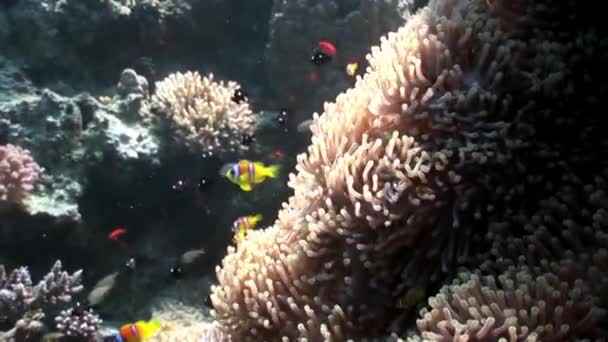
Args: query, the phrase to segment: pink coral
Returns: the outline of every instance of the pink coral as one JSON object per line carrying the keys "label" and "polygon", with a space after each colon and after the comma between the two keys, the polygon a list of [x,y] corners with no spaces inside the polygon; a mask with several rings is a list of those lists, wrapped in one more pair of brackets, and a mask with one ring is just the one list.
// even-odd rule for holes
{"label": "pink coral", "polygon": [[34,186],[39,177],[42,169],[35,161],[31,155],[30,151],[14,145],[8,144],[0,146],[0,204],[21,204],[23,200],[28,194],[34,190]]}

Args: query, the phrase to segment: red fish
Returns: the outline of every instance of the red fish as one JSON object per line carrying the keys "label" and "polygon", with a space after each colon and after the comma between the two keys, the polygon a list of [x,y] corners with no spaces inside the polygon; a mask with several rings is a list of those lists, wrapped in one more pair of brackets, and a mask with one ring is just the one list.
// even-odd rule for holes
{"label": "red fish", "polygon": [[336,56],[337,50],[334,44],[329,41],[325,40],[321,40],[318,44],[319,49],[323,52],[332,57]]}
{"label": "red fish", "polygon": [[121,236],[125,234],[126,233],[126,229],[119,227],[115,229],[108,235],[108,237],[109,239],[116,240]]}
{"label": "red fish", "polygon": [[109,239],[112,240],[117,241],[122,247],[126,247],[126,243],[122,240],[120,240],[120,237],[124,235],[127,231],[125,228],[119,227],[113,230],[112,230],[108,236]]}
{"label": "red fish", "polygon": [[284,155],[284,154],[281,150],[277,149],[272,154],[273,158],[279,160],[283,159]]}

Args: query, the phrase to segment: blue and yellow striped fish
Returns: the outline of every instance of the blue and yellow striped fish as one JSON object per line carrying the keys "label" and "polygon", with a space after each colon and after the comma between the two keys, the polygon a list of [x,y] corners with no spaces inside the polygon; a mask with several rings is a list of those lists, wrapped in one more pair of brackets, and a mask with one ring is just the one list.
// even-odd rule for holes
{"label": "blue and yellow striped fish", "polygon": [[260,214],[255,214],[257,215],[243,216],[234,221],[232,229],[235,234],[234,239],[234,243],[238,244],[244,240],[248,233],[249,229],[254,229],[261,220],[264,217]]}
{"label": "blue and yellow striped fish", "polygon": [[235,184],[239,185],[243,191],[251,191],[255,185],[263,182],[268,178],[274,178],[278,177],[279,169],[278,165],[265,166],[262,162],[254,162],[247,160],[240,160],[239,162],[225,165],[222,169],[225,177]]}

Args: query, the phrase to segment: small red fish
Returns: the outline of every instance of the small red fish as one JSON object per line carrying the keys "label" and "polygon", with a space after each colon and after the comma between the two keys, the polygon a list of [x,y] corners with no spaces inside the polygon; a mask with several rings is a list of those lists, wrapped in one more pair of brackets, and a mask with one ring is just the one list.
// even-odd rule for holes
{"label": "small red fish", "polygon": [[122,240],[120,240],[120,237],[124,235],[127,231],[125,228],[119,227],[113,230],[112,230],[108,236],[109,239],[112,240],[116,241],[123,247],[127,247],[126,243]]}
{"label": "small red fish", "polygon": [[319,49],[323,52],[332,57],[336,56],[337,50],[334,44],[326,40],[320,40],[318,44]]}
{"label": "small red fish", "polygon": [[273,158],[279,160],[283,159],[284,155],[284,154],[281,150],[277,149],[272,154]]}
{"label": "small red fish", "polygon": [[126,229],[119,227],[115,229],[108,235],[108,237],[109,239],[116,240],[121,236],[125,234],[126,233]]}

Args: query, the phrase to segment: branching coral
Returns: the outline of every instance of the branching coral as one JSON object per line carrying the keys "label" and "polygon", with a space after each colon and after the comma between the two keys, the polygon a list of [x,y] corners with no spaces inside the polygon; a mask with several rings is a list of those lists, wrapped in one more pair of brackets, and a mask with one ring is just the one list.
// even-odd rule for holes
{"label": "branching coral", "polygon": [[214,82],[212,74],[207,77],[201,77],[197,72],[174,73],[156,84],[156,92],[153,98],[153,105],[165,113],[170,123],[175,130],[175,139],[192,149],[203,153],[246,150],[248,146],[241,144],[243,135],[252,133],[254,126],[254,117],[247,101],[234,101],[232,98],[235,92],[240,86],[234,81],[226,82]]}
{"label": "branching coral", "polygon": [[[569,21],[560,7],[553,9],[541,1],[482,1],[434,0],[395,33],[389,33],[368,56],[369,70],[353,87],[325,106],[323,115],[315,115],[312,142],[307,154],[298,156],[297,174],[291,176],[289,184],[295,191],[272,227],[250,235],[237,249],[231,248],[217,271],[219,285],[213,288],[212,298],[218,327],[238,341],[306,338],[310,340],[340,340],[381,335],[394,307],[395,296],[408,288],[425,287],[442,279],[458,264],[476,260],[470,256],[485,246],[472,246],[494,226],[522,211],[534,210],[544,195],[552,194],[560,178],[577,173],[594,174],[606,166],[595,163],[606,150],[606,139],[599,134],[601,120],[592,104],[605,94],[605,87],[593,87],[584,83],[594,78],[581,68],[595,54],[598,41],[581,33],[559,32],[554,24]],[[560,275],[547,272],[527,276],[524,268],[504,270],[506,279],[538,281],[538,287],[560,291],[556,301],[591,297],[588,288],[574,282],[563,288]],[[584,319],[587,313],[596,313],[593,299],[562,318],[575,326],[576,322],[595,323]],[[472,282],[487,284],[490,292],[497,290],[490,277]],[[530,302],[546,300],[549,292],[538,292]],[[585,91],[585,102],[573,95]],[[518,230],[502,232],[515,237]],[[489,327],[475,331],[487,335]],[[562,329],[558,318],[555,329]],[[455,292],[466,293],[466,287]]]}
{"label": "branching coral", "polygon": [[34,160],[29,151],[18,146],[7,144],[0,147],[0,205],[15,204],[20,205],[28,194],[32,192],[40,174],[43,170]]}
{"label": "branching coral", "polygon": [[71,274],[63,270],[61,262],[57,261],[53,266],[50,271],[38,284],[34,285],[26,267],[19,268],[7,273],[3,265],[0,265],[0,328],[10,328],[15,324],[15,328],[4,334],[0,332],[0,339],[13,336],[29,326],[44,325],[40,322],[44,317],[44,309],[50,305],[62,304],[70,302],[73,295],[83,290],[81,283],[82,270],[77,271]]}
{"label": "branching coral", "polygon": [[55,321],[57,329],[63,336],[65,341],[96,341],[100,336],[98,332],[102,321],[100,317],[96,313],[91,310],[84,310],[80,308],[70,308],[65,310],[61,311],[59,315],[55,317]]}

